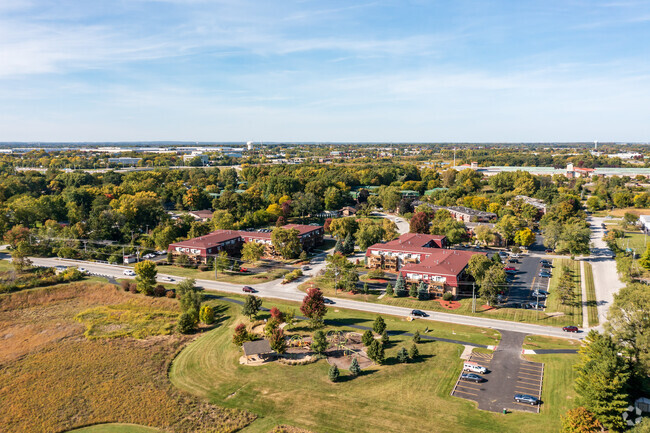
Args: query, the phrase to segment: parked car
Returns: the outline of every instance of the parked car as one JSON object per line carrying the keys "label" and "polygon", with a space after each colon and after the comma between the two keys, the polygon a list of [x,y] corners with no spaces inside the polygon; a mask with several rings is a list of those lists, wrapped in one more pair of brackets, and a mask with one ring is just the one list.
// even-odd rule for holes
{"label": "parked car", "polygon": [[302,265],[302,271],[307,271],[311,269],[308,265],[304,265],[303,267]]}
{"label": "parked car", "polygon": [[549,254],[553,253],[553,250],[551,249],[547,249],[546,248],[545,253]]}
{"label": "parked car", "polygon": [[579,330],[577,326],[566,326],[561,329],[565,332],[571,332],[575,333],[579,332]]}
{"label": "parked car", "polygon": [[256,293],[256,290],[249,286],[245,286],[242,288],[243,292],[248,293]]}
{"label": "parked car", "polygon": [[88,273],[88,270],[82,267],[80,267],[79,266],[78,271],[84,274]]}
{"label": "parked car", "polygon": [[130,276],[134,276],[136,275],[134,271],[129,269],[127,269],[123,271],[123,275]]}
{"label": "parked car", "polygon": [[542,268],[546,268],[548,269],[553,268],[552,264],[548,263],[541,263]]}
{"label": "parked car", "polygon": [[541,292],[537,290],[536,290],[532,292],[532,296],[538,298],[546,298],[547,296],[546,294]]}
{"label": "parked car", "polygon": [[161,279],[162,281],[173,282],[174,280],[174,279],[168,276],[162,276]]}
{"label": "parked car", "polygon": [[546,259],[541,259],[540,262],[542,264],[550,264],[550,262]]}
{"label": "parked car", "polygon": [[532,405],[536,405],[539,404],[539,399],[533,396],[525,394],[515,394],[514,399],[517,403],[523,403]]}
{"label": "parked car", "polygon": [[511,266],[507,266],[509,267],[504,267],[504,271],[516,271],[516,268]]}
{"label": "parked car", "polygon": [[165,250],[159,250],[154,253],[157,255],[163,255],[167,254],[167,251]]}
{"label": "parked car", "polygon": [[464,363],[463,370],[466,371],[474,373],[485,374],[488,372],[487,368],[483,366],[474,362],[467,361]]}
{"label": "parked car", "polygon": [[483,382],[485,379],[477,374],[471,373],[462,373],[460,378],[463,380],[468,381],[472,381],[478,383]]}
{"label": "parked car", "polygon": [[531,309],[539,310],[543,310],[545,307],[546,306],[542,303],[539,303],[535,301],[529,303]]}
{"label": "parked car", "polygon": [[413,311],[412,309],[411,315],[417,317],[427,317],[428,315],[424,312],[420,310],[416,309],[414,309]]}
{"label": "parked car", "polygon": [[499,256],[504,257],[508,257],[509,253],[505,251],[501,251],[497,254],[499,254]]}
{"label": "parked car", "polygon": [[512,264],[513,263],[519,263],[519,260],[517,258],[511,257],[508,260],[508,262]]}
{"label": "parked car", "polygon": [[538,276],[542,278],[549,278],[553,275],[551,273],[545,270],[543,270],[539,272]]}
{"label": "parked car", "polygon": [[240,272],[248,272],[248,269],[244,267],[241,267],[240,270]]}
{"label": "parked car", "polygon": [[327,304],[334,304],[336,303],[332,300],[328,298],[324,298],[324,303]]}

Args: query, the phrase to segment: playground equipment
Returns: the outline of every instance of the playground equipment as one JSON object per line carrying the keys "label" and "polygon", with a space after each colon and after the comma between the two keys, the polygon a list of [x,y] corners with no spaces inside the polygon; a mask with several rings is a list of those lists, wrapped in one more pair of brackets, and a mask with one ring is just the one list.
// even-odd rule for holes
{"label": "playground equipment", "polygon": [[290,338],[288,343],[289,347],[298,347],[310,349],[310,341],[305,340],[302,336],[298,335],[294,335]]}
{"label": "playground equipment", "polygon": [[349,357],[357,356],[367,358],[361,350],[357,350],[348,346],[348,343],[354,342],[348,338],[348,332],[338,331],[329,331],[326,336],[327,340],[331,346],[343,352],[344,356]]}

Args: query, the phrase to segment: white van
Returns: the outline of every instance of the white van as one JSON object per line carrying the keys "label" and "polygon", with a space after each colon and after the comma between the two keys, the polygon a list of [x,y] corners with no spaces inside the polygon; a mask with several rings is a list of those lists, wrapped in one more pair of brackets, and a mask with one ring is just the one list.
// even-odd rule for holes
{"label": "white van", "polygon": [[487,369],[484,367],[476,363],[472,362],[465,362],[463,368],[464,371],[470,371],[470,372],[483,374],[487,373]]}

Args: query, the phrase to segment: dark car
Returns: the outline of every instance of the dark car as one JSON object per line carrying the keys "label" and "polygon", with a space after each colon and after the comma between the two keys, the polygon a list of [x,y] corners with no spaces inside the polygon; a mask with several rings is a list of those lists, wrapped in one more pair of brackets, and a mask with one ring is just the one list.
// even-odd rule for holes
{"label": "dark car", "polygon": [[327,304],[334,304],[336,303],[332,300],[328,298],[324,298],[324,303]]}
{"label": "dark car", "polygon": [[551,249],[547,249],[544,251],[548,254],[554,253],[553,252],[553,250]]}
{"label": "dark car", "polygon": [[576,333],[580,331],[579,330],[577,326],[566,326],[561,329],[565,332],[572,332]]}
{"label": "dark car", "polygon": [[532,405],[536,405],[539,404],[539,399],[533,396],[525,394],[515,394],[514,399],[515,401],[519,403],[523,403]]}
{"label": "dark car", "polygon": [[242,290],[246,293],[255,293],[256,291],[256,290],[249,286],[244,286]]}
{"label": "dark car", "polygon": [[553,267],[552,264],[551,264],[547,262],[548,263],[541,263],[541,266],[544,268],[551,268]]}
{"label": "dark car", "polygon": [[416,310],[412,310],[411,314],[412,316],[421,317],[427,317],[428,315],[424,312],[420,310],[414,309]]}
{"label": "dark car", "polygon": [[483,382],[485,379],[483,377],[473,373],[462,373],[461,376],[461,380],[470,381],[472,381],[478,383]]}
{"label": "dark car", "polygon": [[549,278],[553,275],[550,272],[542,270],[538,275],[539,277],[544,278]]}
{"label": "dark car", "polygon": [[519,263],[519,260],[516,258],[509,258],[508,262],[511,263]]}

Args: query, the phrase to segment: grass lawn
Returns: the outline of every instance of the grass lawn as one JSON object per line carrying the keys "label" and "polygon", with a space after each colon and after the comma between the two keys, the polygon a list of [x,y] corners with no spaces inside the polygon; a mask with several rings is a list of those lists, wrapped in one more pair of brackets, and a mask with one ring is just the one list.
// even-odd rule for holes
{"label": "grass lawn", "polygon": [[[284,277],[289,271],[285,269],[274,269],[270,271],[258,273],[246,273],[226,271],[219,272],[216,281],[245,285],[250,284],[259,284],[278,279]],[[174,265],[162,266],[158,267],[158,272],[162,274],[167,274],[180,277],[209,280],[215,280],[214,271],[200,271],[196,269],[179,267]]]}
{"label": "grass lawn", "polygon": [[154,428],[130,424],[126,424],[113,423],[109,424],[99,424],[69,431],[71,432],[76,433],[158,433],[162,431]]}
{"label": "grass lawn", "polygon": [[[266,433],[277,424],[289,424],[320,432],[518,432],[522,431],[555,432],[560,429],[560,415],[570,407],[564,396],[572,394],[572,381],[565,376],[573,374],[569,364],[576,358],[547,358],[545,398],[547,404],[540,414],[514,412],[507,415],[476,410],[476,403],[449,396],[462,365],[460,358],[462,346],[438,342],[426,342],[419,345],[421,360],[415,363],[395,364],[395,356],[400,347],[410,345],[410,340],[391,336],[391,344],[386,353],[386,365],[369,367],[358,378],[350,378],[345,370],[339,383],[332,383],[327,379],[328,363],[323,360],[304,366],[288,366],[274,362],[255,367],[239,365],[240,349],[231,343],[234,326],[243,320],[239,306],[228,305],[222,324],[189,344],[175,359],[170,370],[171,381],[181,389],[228,407],[245,409],[255,413],[260,417],[243,431],[249,433]],[[366,323],[365,316],[355,312],[348,318],[358,323]],[[387,319],[389,329],[413,325],[407,322],[395,323]]]}
{"label": "grass lawn", "polygon": [[542,393],[541,399],[543,403],[540,413],[540,424],[537,428],[533,427],[529,430],[523,428],[519,431],[544,431],[545,427],[543,420],[550,418],[557,422],[555,431],[560,431],[561,417],[567,410],[575,406],[574,400],[576,396],[573,386],[576,375],[573,365],[579,360],[579,354],[554,354],[552,355],[526,355],[525,358],[531,361],[544,363],[544,373]]}
{"label": "grass lawn", "polygon": [[[564,326],[571,325],[582,326],[582,299],[580,262],[569,259],[553,259],[553,266],[552,277],[549,286],[549,290],[550,294],[546,303],[546,313],[554,312],[561,313],[557,318]],[[562,271],[565,266],[569,269],[573,278],[574,294],[574,298],[564,305],[560,302],[557,288],[562,275]]]}
{"label": "grass lawn", "polygon": [[609,211],[598,211],[607,215],[615,217],[623,217],[627,212],[637,215],[637,216],[642,215],[650,215],[650,209],[636,208],[622,208],[620,209],[616,209]]}
{"label": "grass lawn", "polygon": [[12,271],[14,269],[11,263],[7,260],[0,260],[0,272]]}
{"label": "grass lawn", "polygon": [[597,302],[594,282],[593,278],[592,265],[588,262],[584,261],[585,271],[585,276],[586,292],[587,300],[588,320],[589,326],[596,326],[599,324],[597,306]]}
{"label": "grass lawn", "polygon": [[528,349],[577,349],[582,346],[579,340],[533,335],[529,335],[525,337],[523,348]]}
{"label": "grass lawn", "polygon": [[620,248],[624,250],[628,247],[637,253],[637,257],[645,252],[647,246],[646,239],[646,235],[639,231],[640,232],[625,231],[625,238],[617,238],[617,244]]}

